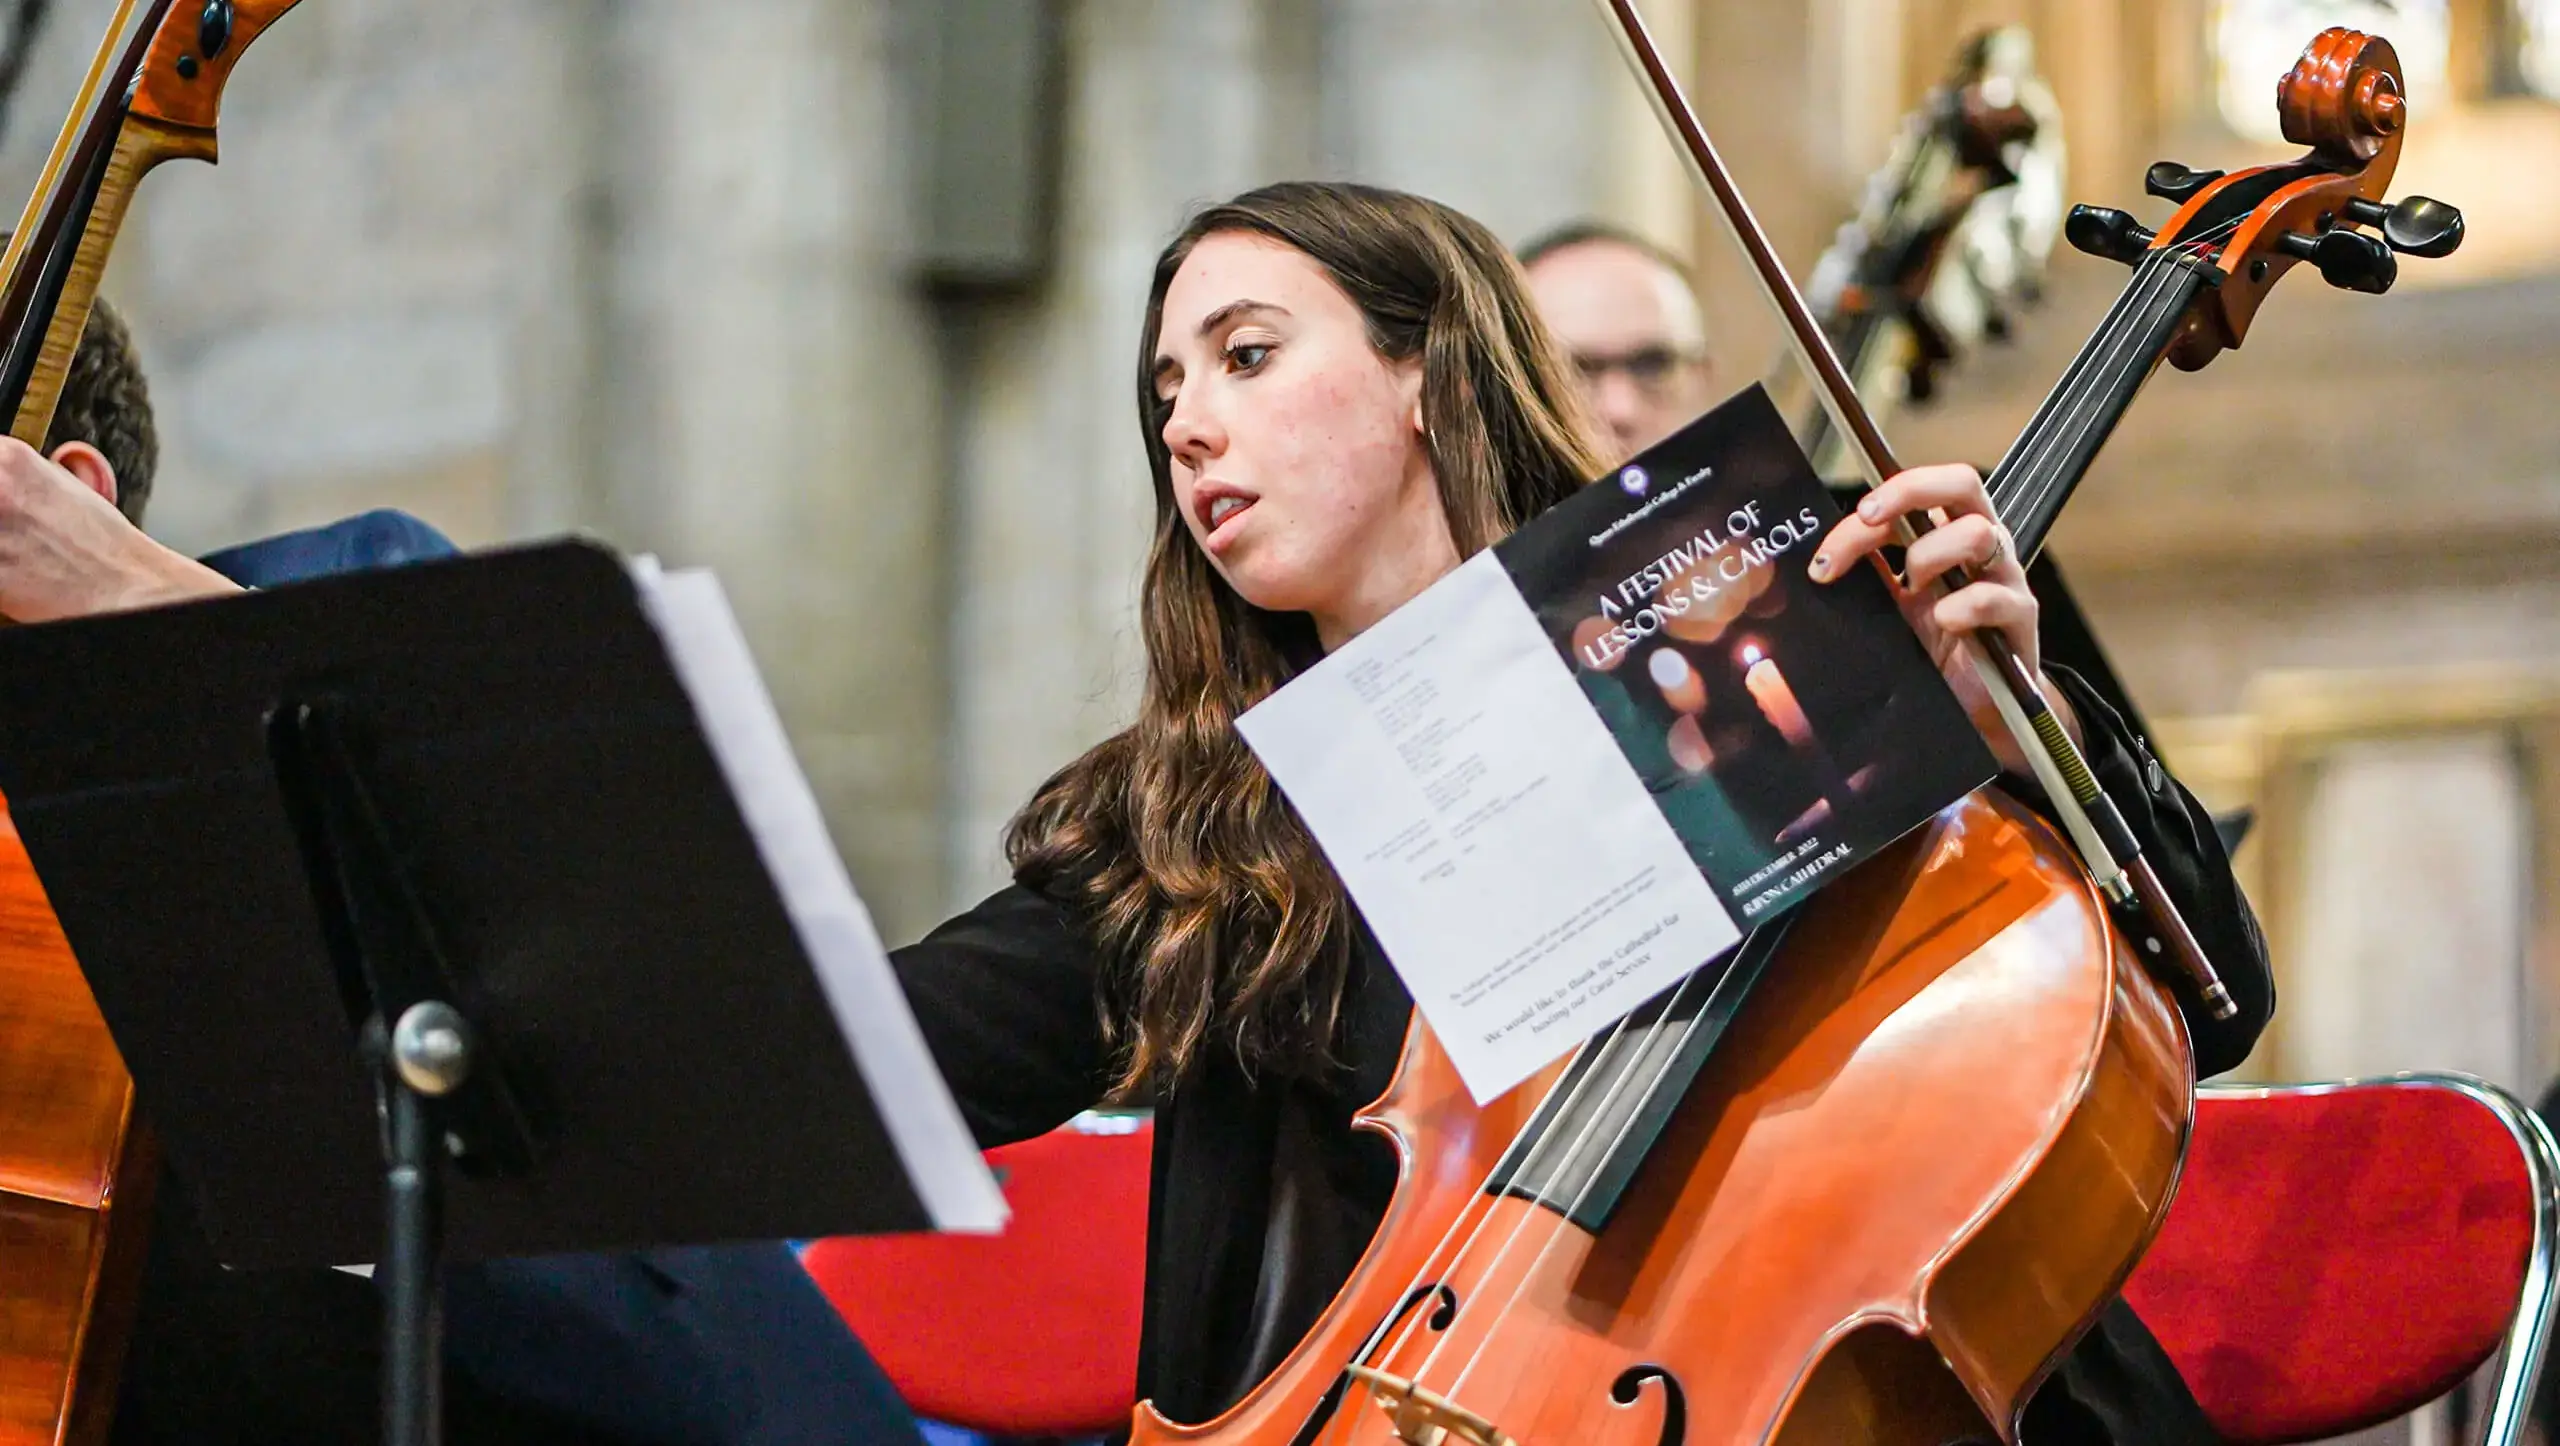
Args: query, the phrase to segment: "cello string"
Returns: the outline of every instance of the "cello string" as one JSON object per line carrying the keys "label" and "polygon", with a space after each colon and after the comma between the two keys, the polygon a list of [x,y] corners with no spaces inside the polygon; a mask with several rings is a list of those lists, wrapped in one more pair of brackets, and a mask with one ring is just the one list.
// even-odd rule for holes
{"label": "cello string", "polygon": [[[1523,1290],[1557,1240],[1573,1227],[1572,1218],[1587,1202],[1599,1179],[1597,1171],[1586,1175],[1561,1213],[1541,1190],[1523,1210],[1484,1273],[1488,1280],[1541,1215],[1552,1218],[1546,1238],[1461,1368],[1459,1376],[1443,1394],[1452,1399],[1518,1301]],[[1640,1091],[1637,1103],[1609,1138],[1598,1159],[1620,1146],[1657,1098],[1697,1030],[1714,1015],[1737,971],[1728,969],[1719,975],[1697,1011],[1683,1024],[1678,1035]],[[1607,1100],[1576,1133],[1571,1160],[1578,1165],[1584,1149],[1595,1139],[1607,1115]],[[1450,1338],[1446,1333],[1411,1376],[1418,1385]],[[1636,1077],[1631,1069],[1613,1087],[1612,1096]],[[1683,981],[1683,991],[1705,973],[1703,966]]]}
{"label": "cello string", "polygon": [[[1518,1173],[1529,1176],[1533,1165],[1551,1170],[1571,1169],[1594,1126],[1587,1121],[1576,1134],[1562,1128],[1593,1083],[1609,1076],[1610,1087],[1593,1112],[1595,1118],[1605,1113],[1632,1076],[1626,1069],[1609,1069],[1607,1055],[1622,1044],[1633,1029],[1634,1013],[1617,1020],[1605,1039],[1585,1048],[1593,1054],[1592,1064],[1572,1084],[1550,1118],[1550,1127],[1523,1155]],[[1502,1171],[1499,1162],[1472,1195],[1469,1211],[1461,1215],[1458,1225],[1472,1218],[1475,1226],[1457,1252],[1438,1271],[1453,1271],[1471,1254],[1492,1217],[1493,1186]],[[1384,1360],[1403,1350],[1425,1314],[1417,1311],[1378,1358]],[[1703,969],[1684,977],[1665,1004],[1665,1014],[1678,1008]],[[1426,1260],[1426,1269],[1407,1290],[1417,1289],[1434,1270]],[[1561,1163],[1552,1158],[1560,1149],[1565,1157]],[[1457,1313],[1465,1312],[1466,1302],[1458,1302]],[[1534,1124],[1546,1101],[1530,1121]]]}
{"label": "cello string", "polygon": [[2187,252],[2162,264],[2163,294],[2149,301],[2120,341],[2120,354],[2109,358],[2093,386],[2080,398],[2063,426],[2057,426],[2048,436],[2048,446],[2027,479],[2030,494],[2025,505],[2038,515],[2046,512],[2075,480],[2075,470],[2068,465],[2070,456],[2091,430],[2103,423],[2107,415],[2107,398],[2129,380],[2138,384],[2142,374],[2159,365],[2161,350],[2149,341],[2161,323],[2173,320],[2191,298],[2179,294],[2193,277],[2186,260],[2199,252]]}
{"label": "cello string", "polygon": [[[1494,1186],[1502,1171],[1502,1163],[1549,1103],[1543,1099],[1491,1170],[1468,1195],[1467,1201],[1411,1280],[1394,1298],[1400,1307],[1437,1277],[1455,1272],[1479,1242],[1494,1213]],[[1587,1043],[1582,1051],[1592,1056],[1592,1065],[1573,1081],[1551,1116],[1551,1124],[1560,1126],[1571,1114],[1585,1092],[1606,1073],[1618,1076],[1615,1088],[1624,1086],[1627,1072],[1606,1069],[1606,1056],[1631,1032],[1633,1013],[1618,1020],[1603,1039]],[[1525,1176],[1535,1164],[1554,1168],[1552,1147],[1560,1145],[1566,1150],[1569,1168],[1577,1141],[1557,1129],[1542,1135],[1522,1156],[1518,1169]],[[1433,1311],[1416,1306],[1390,1340],[1381,1341],[1371,1357],[1382,1364],[1404,1350]],[[1699,972],[1695,970],[1675,988],[1665,1010],[1676,1009]],[[1468,1232],[1455,1253],[1444,1262],[1439,1257],[1463,1228]],[[1450,1329],[1467,1305],[1460,1299],[1451,1313]],[[1610,1100],[1605,1096],[1596,1113],[1605,1112]],[[1336,1412],[1347,1421],[1352,1413]]]}
{"label": "cello string", "polygon": [[[1454,1400],[1477,1364],[1482,1360],[1497,1331],[1516,1309],[1527,1288],[1554,1249],[1573,1227],[1572,1216],[1578,1213],[1597,1183],[1596,1175],[1583,1180],[1570,1207],[1550,1223],[1545,1240],[1520,1277],[1452,1383],[1441,1394]],[[1672,1071],[1681,1051],[1675,1046],[1647,1084],[1636,1110],[1630,1113],[1612,1141],[1612,1147],[1623,1140],[1636,1119],[1644,1113]],[[2153,275],[2137,280],[2134,287],[2143,293],[2139,306],[2148,308],[2174,289],[2175,279],[2167,262],[2153,268]],[[1525,1212],[1485,1273],[1490,1276],[1500,1265],[1514,1243],[1527,1233],[1530,1212]],[[2128,333],[2121,333],[2109,343],[2108,365],[2118,364],[2134,347]],[[1418,1385],[1449,1341],[1445,1335],[1410,1378]],[[1714,1002],[1714,996],[1684,1030],[1682,1040],[1706,1018]],[[2194,243],[2175,243],[2182,249],[2201,250],[2202,239]],[[1730,976],[1730,972],[1718,982],[1718,991]],[[2104,395],[2092,389],[2082,395]],[[1598,1124],[1596,1117],[1585,1133]],[[2082,398],[2074,398],[2075,407]]]}
{"label": "cello string", "polygon": [[[1584,1206],[1598,1181],[1596,1172],[1583,1181],[1569,1205],[1562,1212],[1554,1212],[1543,1241],[1482,1336],[1443,1395],[1453,1400],[1486,1352],[1500,1328],[1515,1311],[1529,1283],[1536,1278],[1549,1255],[1574,1227],[1573,1218]],[[1656,1103],[1666,1080],[1672,1075],[1694,1032],[1711,1018],[1735,974],[1730,969],[1720,976],[1696,1014],[1687,1022],[1672,1049],[1666,1052],[1638,1102],[1608,1144],[1611,1151],[1620,1146],[1637,1121]],[[1525,1212],[1512,1234],[1515,1242],[1540,1211]],[[1428,1357],[1414,1376],[1417,1384],[1433,1362]]]}
{"label": "cello string", "polygon": [[2076,432],[2088,398],[2103,396],[2106,382],[2127,355],[2126,338],[2137,332],[2160,297],[2173,293],[2175,284],[2164,277],[2163,253],[2154,251],[2143,258],[2142,271],[2111,310],[2104,333],[2085,349],[2035,420],[2042,423],[2023,439],[2014,463],[2021,481],[2004,507],[1995,500],[1995,512],[2011,518],[2038,507],[2051,493],[2043,480],[2057,456],[2066,454],[2067,439]]}
{"label": "cello string", "polygon": [[[2025,474],[2020,490],[2027,494],[2007,508],[1994,508],[2011,516],[2041,509],[2067,479],[2053,463],[2068,453],[2067,440],[2081,428],[2084,409],[2093,422],[2111,383],[2089,384],[2086,371],[2081,373],[2076,393],[2065,402],[2065,419],[2048,425],[2019,464]],[[2131,310],[2147,313],[2176,291],[2187,275],[2183,262],[2203,256],[2209,245],[2230,235],[2247,219],[2243,217],[2222,224],[2198,236],[2152,253],[2145,261],[2154,274],[2126,290],[2129,297],[2138,289],[2145,293]],[[2145,316],[2140,324],[2119,330],[2088,370],[2114,374],[2126,365],[2143,363],[2139,338],[2157,318]],[[2056,394],[2075,385],[2068,375]],[[2147,360],[2156,366],[2157,356]],[[2163,258],[2152,265],[2151,257]]]}
{"label": "cello string", "polygon": [[[2176,263],[2202,255],[2212,243],[2230,235],[2247,219],[2242,217],[2219,225],[2199,235],[2146,254],[2144,265],[2152,273],[2127,288],[2124,299],[2134,303],[2129,308],[2120,301],[2118,310],[2145,310],[2176,289],[2183,269]],[[2087,381],[2091,372],[2118,368],[2139,351],[2131,339],[2140,329],[2117,329],[2104,348],[2086,349],[2054,391],[2063,411],[2076,419],[2083,401],[2093,393]],[[2076,427],[2049,421],[2036,437],[2026,439],[2027,449],[2016,461],[2026,483],[2020,490],[2028,494],[2007,508],[1994,508],[2015,515],[2021,500],[2030,508],[2040,508],[2049,498],[2055,481],[2046,475],[2066,436]]]}
{"label": "cello string", "polygon": [[[1550,1129],[1523,1156],[1519,1174],[1528,1176],[1532,1161],[1559,1175],[1580,1167],[1585,1148],[1594,1138],[1619,1094],[1638,1077],[1633,1067],[1611,1069],[1605,1055],[1625,1042],[1635,1018],[1632,1013],[1618,1021],[1596,1050],[1590,1067],[1576,1080],[1550,1119]],[[1469,1213],[1461,1215],[1460,1224],[1472,1217],[1474,1224],[1460,1250],[1439,1270],[1453,1276],[1481,1242],[1500,1202],[1491,1187],[1500,1170],[1499,1164],[1470,1198]],[[1709,1016],[1732,972],[1720,974],[1699,1010],[1684,1025],[1667,1058],[1676,1060],[1702,1019]],[[1587,1119],[1569,1134],[1562,1129],[1581,1097],[1604,1073],[1611,1076],[1608,1088]],[[1391,1342],[1384,1343],[1374,1358],[1383,1364],[1406,1349],[1428,1314],[1416,1308]],[[1424,1361],[1408,1378],[1418,1383],[1471,1303],[1453,1294],[1451,1318]],[[1662,1010],[1665,1017],[1679,1009],[1705,972],[1704,965],[1688,974],[1672,990]],[[1526,1226],[1526,1219],[1515,1220],[1485,1274],[1500,1263]],[[1533,1210],[1549,1204],[1543,1184],[1528,1196]],[[1645,1084],[1643,1100],[1649,1101],[1662,1076]],[[1407,1298],[1431,1272],[1428,1267],[1399,1301]],[[1641,1104],[1621,1127],[1619,1139],[1641,1111]],[[1563,1160],[1552,1159],[1560,1146]]]}
{"label": "cello string", "polygon": [[[2042,462],[2059,414],[2065,411],[2092,371],[2102,366],[2126,314],[2139,308],[2157,271],[2157,252],[2146,256],[2139,271],[2107,313],[2099,331],[2090,338],[2031,419],[2027,430],[2013,443],[2010,452],[1994,470],[1995,478],[2008,474],[2031,481]],[[2030,499],[2016,495],[2020,489],[2013,487],[2006,507],[1995,492],[1994,511],[2011,514],[2019,503]]]}
{"label": "cello string", "polygon": [[2040,510],[2060,486],[2061,462],[2067,459],[2075,440],[2103,411],[2104,400],[2128,364],[2138,362],[2140,348],[2134,339],[2146,333],[2157,318],[2158,303],[2176,294],[2179,269],[2175,261],[2146,261],[2147,275],[2137,287],[2127,289],[2127,304],[2119,309],[2119,323],[2103,349],[2094,349],[2063,388],[2057,388],[2057,406],[2048,412],[2018,464],[2022,477],[2009,506],[1995,509],[2010,518]]}
{"label": "cello string", "polygon": [[[1512,1149],[1528,1128],[1525,1124],[1484,1179],[1466,1195],[1466,1202],[1413,1278],[1393,1299],[1406,1318],[1390,1338],[1378,1341],[1366,1355],[1382,1367],[1410,1345],[1414,1336],[1437,1310],[1436,1304],[1415,1300],[1426,1291],[1437,1296],[1475,1247],[1493,1216],[1499,1197],[1493,1188]],[[1552,1118],[1559,1123],[1570,1114],[1583,1091],[1606,1070],[1606,1054],[1624,1038],[1631,1019],[1620,1019],[1606,1038],[1585,1045],[1592,1063],[1572,1084]],[[1344,1403],[1318,1440],[1355,1429],[1360,1416]],[[1533,1142],[1517,1167],[1522,1174],[1543,1163],[1540,1153],[1561,1137],[1560,1131]],[[1449,1330],[1466,1310],[1466,1301],[1451,1291],[1451,1320],[1439,1329]],[[1444,1262],[1438,1258],[1463,1228],[1468,1231],[1457,1252]],[[1542,1100],[1529,1121],[1533,1124],[1548,1102]],[[1439,1277],[1439,1289],[1432,1289],[1434,1277]]]}

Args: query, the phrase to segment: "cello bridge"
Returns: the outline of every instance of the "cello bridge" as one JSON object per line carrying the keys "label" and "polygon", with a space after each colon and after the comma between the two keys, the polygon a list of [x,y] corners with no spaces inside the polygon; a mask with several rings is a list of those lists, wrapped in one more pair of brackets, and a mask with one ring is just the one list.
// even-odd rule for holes
{"label": "cello bridge", "polygon": [[1397,1439],[1407,1446],[1516,1446],[1512,1439],[1483,1417],[1414,1382],[1364,1366],[1346,1366],[1346,1374],[1366,1388],[1379,1407],[1392,1418]]}

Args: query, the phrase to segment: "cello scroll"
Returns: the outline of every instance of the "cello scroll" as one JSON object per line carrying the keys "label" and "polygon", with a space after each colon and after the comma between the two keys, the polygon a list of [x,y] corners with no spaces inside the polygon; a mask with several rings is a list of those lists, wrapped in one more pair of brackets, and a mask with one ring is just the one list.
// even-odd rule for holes
{"label": "cello scroll", "polygon": [[2150,167],[2145,189],[2180,206],[2155,234],[2118,209],[2075,207],[2065,235],[2079,250],[2129,263],[2166,252],[2207,279],[2167,347],[2165,359],[2182,370],[2196,370],[2242,343],[2268,292],[2298,263],[2309,261],[2333,287],[2372,294],[2385,293],[2398,278],[2398,255],[2437,258],[2456,250],[2464,236],[2464,221],[2458,209],[2424,196],[2383,204],[2399,159],[2407,116],[2397,53],[2382,39],[2336,26],[2319,34],[2277,88],[2284,137],[2309,151],[2293,161],[2225,173],[2196,171],[2167,160]]}

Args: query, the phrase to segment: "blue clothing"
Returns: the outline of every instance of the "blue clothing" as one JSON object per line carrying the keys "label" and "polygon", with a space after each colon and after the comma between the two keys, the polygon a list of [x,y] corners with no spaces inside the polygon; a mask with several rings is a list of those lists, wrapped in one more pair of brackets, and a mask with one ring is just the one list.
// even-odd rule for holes
{"label": "blue clothing", "polygon": [[459,550],[436,529],[405,513],[384,508],[326,526],[311,528],[214,552],[199,560],[242,586],[264,587],[334,574],[455,555]]}
{"label": "blue clothing", "polygon": [[[446,1269],[446,1353],[453,1372],[451,1438],[630,1443],[634,1446],[923,1446],[912,1415],[783,1242],[457,1264]],[[155,1220],[155,1256],[115,1434],[118,1441],[373,1440],[378,1328],[366,1282],[340,1272],[227,1273],[213,1267],[173,1180],[172,1203]],[[213,554],[202,561],[243,586],[275,586],[324,575],[454,555],[454,545],[431,527],[400,512],[381,511]],[[260,1379],[261,1367],[281,1363],[291,1375]],[[376,1339],[328,1339],[369,1331]]]}
{"label": "blue clothing", "polygon": [[447,1351],[454,1364],[499,1400],[526,1403],[621,1442],[753,1446],[842,1443],[848,1446],[921,1446],[923,1438],[906,1406],[785,1245],[778,1242],[497,1261],[448,1268],[446,1285]]}

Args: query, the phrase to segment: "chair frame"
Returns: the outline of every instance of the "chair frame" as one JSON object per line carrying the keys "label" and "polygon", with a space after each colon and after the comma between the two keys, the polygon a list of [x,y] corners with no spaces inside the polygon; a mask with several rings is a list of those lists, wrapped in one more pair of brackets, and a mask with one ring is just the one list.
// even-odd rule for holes
{"label": "chair frame", "polygon": [[2560,1269],[2556,1269],[2555,1251],[2560,1249],[2560,1141],[2541,1117],[2505,1089],[2475,1076],[2453,1072],[2408,1072],[2307,1084],[2201,1084],[2196,1098],[2237,1100],[2309,1097],[2377,1087],[2437,1089],[2463,1095],[2489,1110],[2507,1128],[2522,1155],[2535,1200],[2531,1246],[2514,1317],[2501,1350],[2497,1384],[2480,1439],[2481,1446],[2519,1446],[2555,1324],[2560,1318]]}

